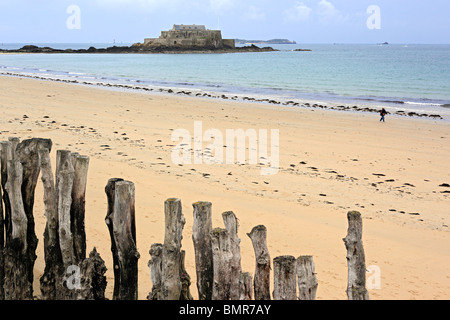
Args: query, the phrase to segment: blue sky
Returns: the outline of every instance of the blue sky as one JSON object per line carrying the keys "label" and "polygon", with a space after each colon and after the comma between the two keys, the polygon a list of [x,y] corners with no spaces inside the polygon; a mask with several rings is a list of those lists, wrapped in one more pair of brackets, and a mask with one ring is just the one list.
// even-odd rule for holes
{"label": "blue sky", "polygon": [[[126,43],[142,42],[145,37],[158,37],[161,30],[169,30],[173,24],[204,24],[209,29],[217,29],[218,24],[225,38],[264,39],[285,38],[302,43],[377,43],[387,41],[391,43],[450,43],[450,0],[430,0],[426,1],[408,0],[279,0],[141,0],[0,0],[0,43],[110,43],[114,41]],[[379,29],[368,29],[367,20],[373,18],[379,23]],[[69,28],[66,22],[70,19],[79,22],[79,28]],[[374,5],[379,8],[379,15],[373,16],[373,11],[368,12],[368,7]],[[74,16],[75,11],[66,10],[72,5],[78,6],[80,15]]]}

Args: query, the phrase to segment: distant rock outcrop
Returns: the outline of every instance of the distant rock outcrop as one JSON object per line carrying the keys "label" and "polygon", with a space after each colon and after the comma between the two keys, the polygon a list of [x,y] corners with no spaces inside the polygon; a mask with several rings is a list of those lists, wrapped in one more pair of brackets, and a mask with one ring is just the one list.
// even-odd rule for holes
{"label": "distant rock outcrop", "polygon": [[281,39],[261,40],[251,40],[239,39],[235,39],[235,42],[238,44],[296,44],[296,41],[291,41],[287,39]]}

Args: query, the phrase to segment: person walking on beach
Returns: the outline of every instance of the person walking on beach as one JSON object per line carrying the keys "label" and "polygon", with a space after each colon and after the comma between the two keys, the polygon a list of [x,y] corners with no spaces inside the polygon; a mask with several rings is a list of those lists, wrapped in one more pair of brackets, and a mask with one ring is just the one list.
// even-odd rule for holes
{"label": "person walking on beach", "polygon": [[382,121],[385,122],[385,116],[387,113],[385,109],[383,107],[382,110],[380,112],[380,117],[381,115],[380,122]]}

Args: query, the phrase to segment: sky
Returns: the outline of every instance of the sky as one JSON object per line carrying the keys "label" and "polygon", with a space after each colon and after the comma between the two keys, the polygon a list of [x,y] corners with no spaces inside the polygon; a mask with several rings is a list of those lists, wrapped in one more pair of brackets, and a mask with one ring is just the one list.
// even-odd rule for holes
{"label": "sky", "polygon": [[172,29],[173,24],[203,24],[209,29],[221,29],[223,38],[257,39],[266,40],[276,38],[283,38],[300,43],[377,43],[384,42],[406,44],[450,44],[450,0],[295,0],[97,0],[0,0],[0,43],[113,43],[130,43],[143,42],[144,38],[159,37],[160,31]]}

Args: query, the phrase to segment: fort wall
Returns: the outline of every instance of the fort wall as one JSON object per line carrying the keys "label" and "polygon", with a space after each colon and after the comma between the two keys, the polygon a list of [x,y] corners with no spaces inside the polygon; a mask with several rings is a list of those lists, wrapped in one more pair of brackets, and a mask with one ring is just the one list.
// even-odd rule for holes
{"label": "fort wall", "polygon": [[205,26],[193,25],[174,25],[171,31],[162,31],[160,38],[147,38],[143,41],[145,46],[183,47],[189,47],[193,46],[200,47],[206,47],[221,48],[226,47],[231,48],[235,48],[235,44],[234,39],[222,39],[221,30],[207,30]]}

